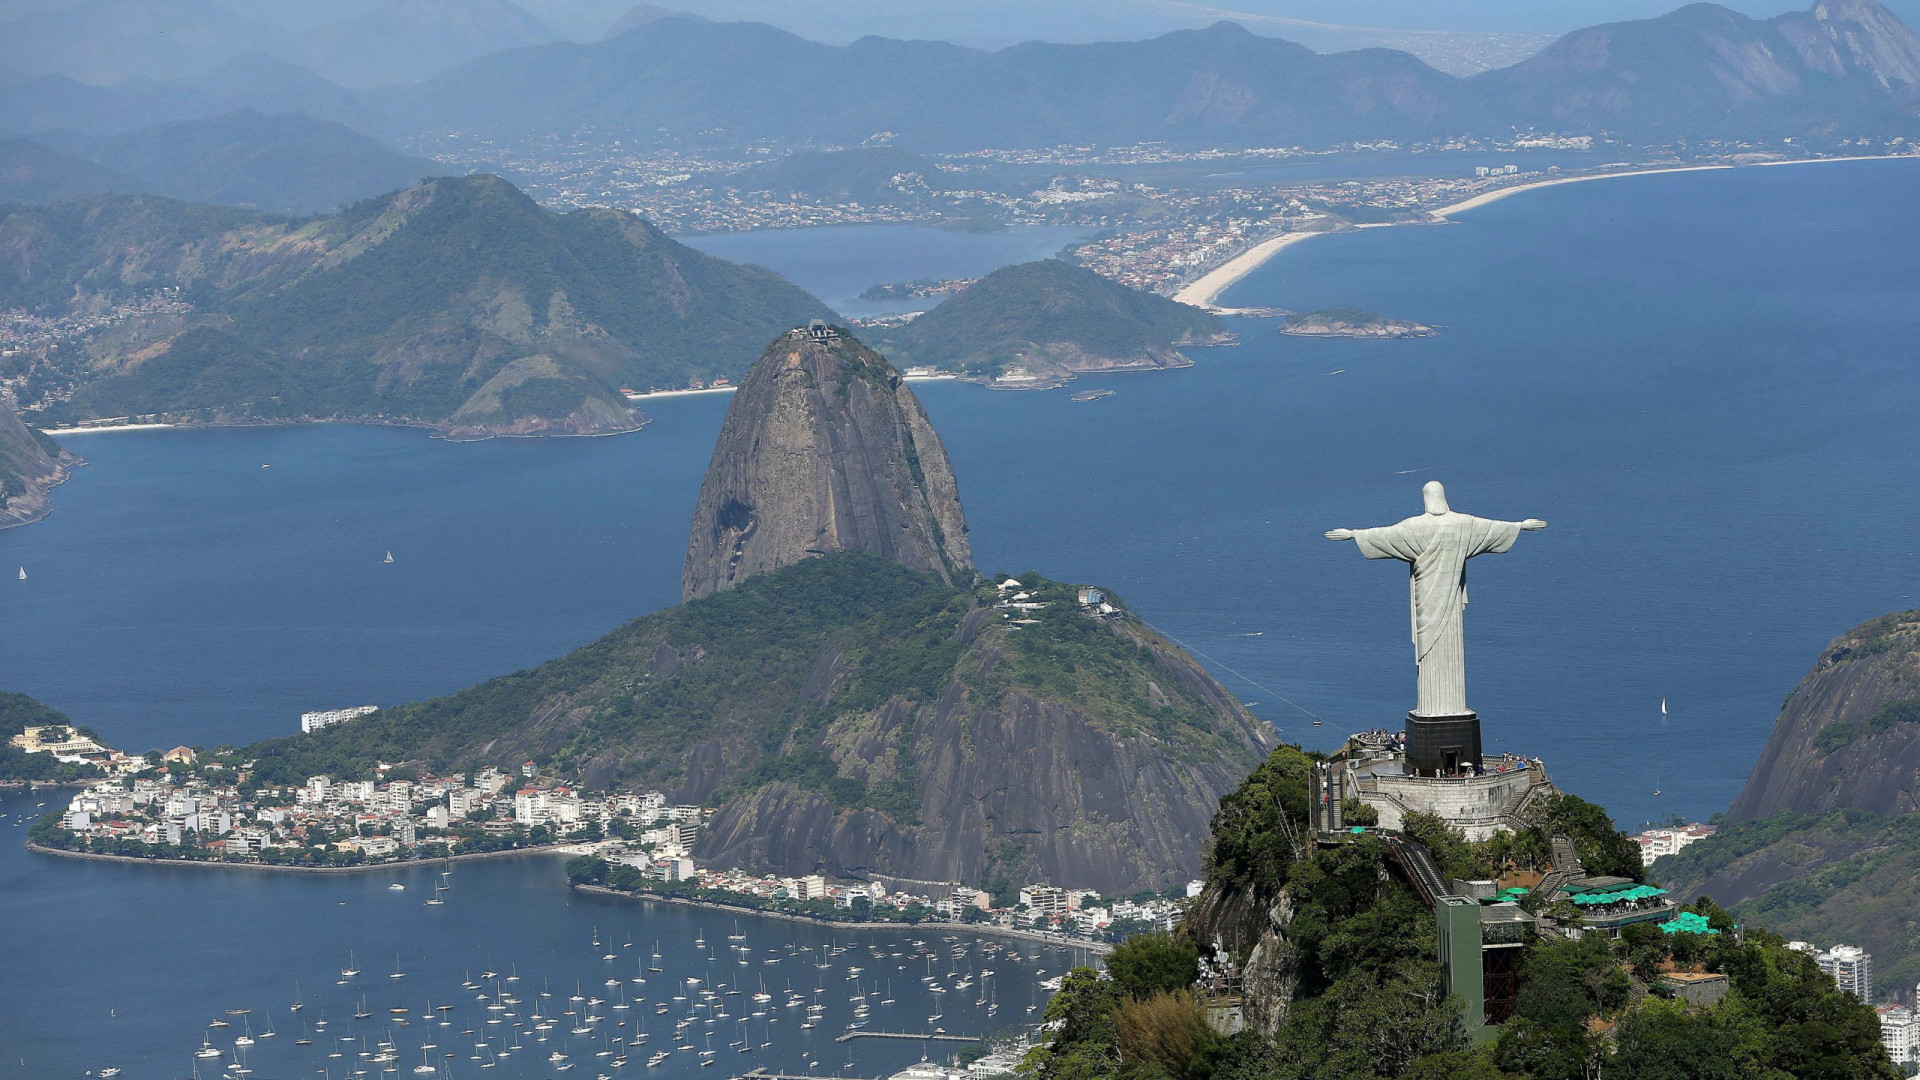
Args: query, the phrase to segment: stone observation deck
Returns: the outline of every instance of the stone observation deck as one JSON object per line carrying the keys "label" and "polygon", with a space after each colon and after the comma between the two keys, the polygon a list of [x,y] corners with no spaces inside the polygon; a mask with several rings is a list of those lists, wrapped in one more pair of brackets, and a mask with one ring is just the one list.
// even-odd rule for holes
{"label": "stone observation deck", "polygon": [[1413,776],[1403,772],[1403,760],[1397,753],[1348,763],[1345,788],[1361,801],[1377,810],[1380,828],[1398,831],[1409,812],[1433,813],[1462,830],[1470,841],[1484,840],[1501,831],[1516,831],[1522,827],[1522,816],[1530,800],[1556,792],[1541,761],[1510,757],[1487,760],[1479,773],[1440,777]]}

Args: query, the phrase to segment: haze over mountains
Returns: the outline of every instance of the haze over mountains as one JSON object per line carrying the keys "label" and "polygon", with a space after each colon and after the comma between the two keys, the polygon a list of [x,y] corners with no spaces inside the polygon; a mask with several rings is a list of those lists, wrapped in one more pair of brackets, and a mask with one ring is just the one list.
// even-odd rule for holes
{"label": "haze over mountains", "polygon": [[[177,79],[100,89],[49,72],[80,71],[112,83],[113,63],[62,60],[124,0],[92,0],[79,8],[30,16],[5,26],[0,67],[21,77],[0,90],[0,103],[16,130],[123,130],[239,106],[300,111],[389,135],[450,130],[501,138],[590,127],[634,135],[852,144],[889,131],[903,147],[925,151],[1159,140],[1182,146],[1324,146],[1347,141],[1506,135],[1515,129],[1610,134],[1624,141],[1920,133],[1920,39],[1875,0],[1837,0],[1762,21],[1713,4],[1695,4],[1663,17],[1578,30],[1517,65],[1464,79],[1444,74],[1403,51],[1371,49],[1326,55],[1228,23],[1136,41],[1070,45],[1035,42],[989,51],[939,42],[866,38],[845,46],[822,44],[773,27],[643,11],[622,34],[588,44],[551,40],[534,19],[503,0],[393,0],[358,20],[304,35],[299,53],[256,39],[224,52],[195,44],[230,29],[233,15],[202,0],[139,6],[147,23],[173,11],[186,42],[166,66],[117,65],[124,74]],[[440,44],[408,48],[421,77],[449,57],[474,56],[415,85],[350,93],[298,66],[364,87],[379,50],[370,41],[418,41],[424,33]]]}
{"label": "haze over mountains", "polygon": [[155,414],[202,422],[352,417],[433,425],[453,435],[592,433],[631,429],[642,422],[618,392],[620,386],[683,386],[692,378],[742,374],[774,335],[828,311],[818,301],[769,271],[714,259],[667,238],[640,218],[610,209],[551,214],[497,176],[437,179],[309,222],[152,197],[92,196],[42,208],[8,207],[0,220],[0,308],[112,303],[160,289],[176,289],[189,309],[127,322],[88,343],[84,384],[40,422]]}
{"label": "haze over mountains", "polygon": [[111,84],[132,77],[163,78],[203,74],[250,52],[268,53],[307,67],[344,85],[365,86],[422,78],[459,62],[505,49],[554,40],[554,35],[536,18],[507,0],[386,0],[359,15],[296,32],[256,20],[211,0],[86,0],[75,5],[32,13],[0,25],[0,69],[24,76],[63,74],[86,83]]}
{"label": "haze over mountains", "polygon": [[271,116],[245,110],[210,119],[181,121],[141,131],[95,137],[66,131],[0,141],[0,202],[51,202],[91,193],[156,194],[195,202],[243,205],[276,212],[308,213],[325,211],[406,186],[445,169],[429,161],[407,157],[343,125],[299,115]]}

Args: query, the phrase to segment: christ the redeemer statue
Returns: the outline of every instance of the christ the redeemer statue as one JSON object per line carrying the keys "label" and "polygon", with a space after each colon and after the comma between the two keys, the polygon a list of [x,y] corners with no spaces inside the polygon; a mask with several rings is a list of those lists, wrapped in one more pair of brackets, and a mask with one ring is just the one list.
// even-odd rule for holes
{"label": "christ the redeemer statue", "polygon": [[1389,526],[1363,529],[1333,529],[1324,534],[1330,541],[1354,540],[1367,559],[1397,559],[1410,564],[1411,629],[1418,669],[1418,696],[1414,716],[1424,718],[1470,716],[1464,689],[1463,610],[1467,600],[1465,573],[1467,560],[1486,553],[1506,553],[1522,531],[1545,529],[1546,521],[1531,518],[1518,522],[1491,520],[1450,511],[1441,483],[1432,480],[1423,487],[1425,513]]}

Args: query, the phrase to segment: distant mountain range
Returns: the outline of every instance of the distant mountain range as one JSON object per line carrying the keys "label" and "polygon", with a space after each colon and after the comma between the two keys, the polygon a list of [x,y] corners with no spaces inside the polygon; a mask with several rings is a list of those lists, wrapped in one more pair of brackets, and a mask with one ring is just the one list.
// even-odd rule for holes
{"label": "distant mountain range", "polygon": [[1178,145],[1325,146],[1347,141],[1507,134],[1517,127],[1642,139],[1920,134],[1920,39],[1875,0],[1823,0],[1811,10],[1758,21],[1714,4],[1695,4],[1661,18],[1575,31],[1521,64],[1468,78],[1447,76],[1405,53],[1375,49],[1325,55],[1227,23],[1140,41],[1082,45],[1030,43],[990,52],[936,42],[866,38],[844,47],[823,45],[765,25],[665,16],[593,45],[563,43],[508,51],[470,62],[419,84],[377,95],[388,122],[408,130],[454,129],[503,136],[594,126],[637,133],[723,131],[738,138],[857,143],[879,132],[894,132],[900,145],[920,151],[1159,140]]}
{"label": "distant mountain range", "polygon": [[608,209],[551,214],[497,176],[437,179],[306,222],[146,196],[93,196],[45,207],[0,207],[0,306],[56,314],[175,287],[194,307],[189,314],[146,317],[104,332],[90,345],[91,365],[71,399],[41,412],[43,422],[153,414],[201,423],[348,417],[435,425],[453,436],[621,431],[641,422],[617,388],[684,385],[691,379],[742,375],[769,340],[795,325],[830,314],[821,303],[768,270],[731,264],[676,243],[636,216]]}
{"label": "distant mountain range", "polygon": [[87,0],[70,6],[36,12],[0,24],[0,69],[30,76],[56,74],[101,86],[139,77],[159,79],[203,74],[250,52],[268,53],[305,66],[345,85],[366,86],[417,80],[464,61],[506,49],[552,41],[555,36],[539,20],[507,0],[386,0],[367,14],[299,33],[258,22],[210,0]]}
{"label": "distant mountain range", "polygon": [[31,139],[0,140],[0,202],[52,202],[80,195],[106,193],[165,195],[190,201],[249,206],[276,212],[303,213],[330,211],[365,198],[397,190],[442,170],[432,162],[406,157],[345,126],[300,115],[272,116],[243,111],[207,120],[184,121],[107,137],[56,131]]}
{"label": "distant mountain range", "polygon": [[[0,87],[0,112],[17,133],[63,128],[101,134],[250,107],[266,112],[299,111],[389,136],[452,130],[495,137],[595,128],[645,139],[668,136],[854,145],[885,131],[914,152],[1159,140],[1177,146],[1328,146],[1355,141],[1509,136],[1515,129],[1605,135],[1628,142],[1920,135],[1920,39],[1876,0],[1823,0],[1808,10],[1759,21],[1715,4],[1694,4],[1662,17],[1577,30],[1519,64],[1464,78],[1447,75],[1404,52],[1379,48],[1324,54],[1226,22],[1140,41],[1069,45],[1034,42],[989,52],[940,42],[864,38],[845,46],[824,45],[761,23],[719,22],[643,6],[611,36],[588,44],[553,41],[536,19],[503,0],[391,0],[372,15],[316,31],[291,44],[235,34],[232,15],[204,0],[89,0],[77,7],[0,24],[0,68],[24,77]],[[176,60],[153,70],[111,60],[130,26],[156,34],[168,11],[182,43]],[[379,69],[392,81],[426,81],[351,92],[313,72],[365,87]],[[100,34],[91,67],[72,58],[90,34]],[[81,71],[103,87],[72,80]]]}
{"label": "distant mountain range", "polygon": [[26,134],[49,131],[69,131],[92,135],[118,134],[186,120],[206,120],[247,108],[265,114],[302,114],[319,120],[343,123],[367,133],[378,129],[377,116],[356,94],[299,66],[259,52],[247,52],[205,73],[163,80],[136,76],[109,86],[86,84],[64,75],[48,74],[0,84],[0,113],[11,131]]}

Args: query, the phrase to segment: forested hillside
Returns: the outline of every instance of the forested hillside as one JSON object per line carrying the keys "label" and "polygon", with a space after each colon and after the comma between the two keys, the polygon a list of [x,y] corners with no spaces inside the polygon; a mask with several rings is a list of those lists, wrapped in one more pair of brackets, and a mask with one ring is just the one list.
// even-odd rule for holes
{"label": "forested hillside", "polygon": [[301,220],[151,197],[95,196],[44,207],[0,207],[0,306],[51,314],[164,299],[157,315],[118,323],[81,350],[40,353],[25,383],[42,396],[22,402],[45,424],[130,415],[212,423],[341,418],[436,425],[454,435],[592,433],[629,429],[643,422],[618,389],[684,386],[689,380],[742,375],[773,336],[828,312],[820,303],[766,269],[726,263],[672,241],[639,217],[609,209],[552,214],[497,176],[438,179],[319,218]]}

